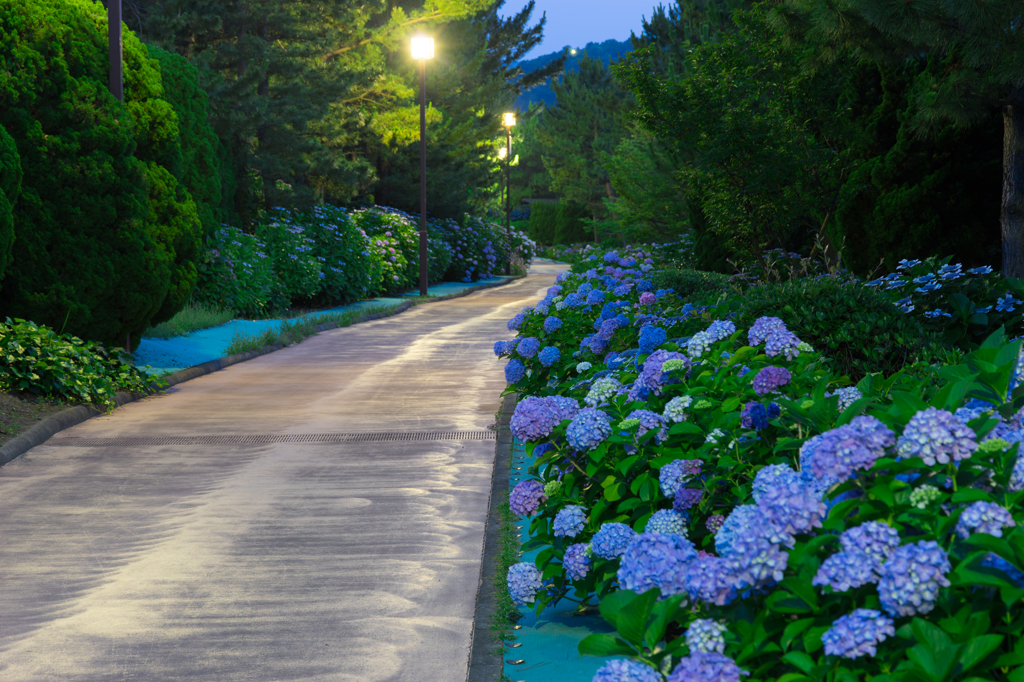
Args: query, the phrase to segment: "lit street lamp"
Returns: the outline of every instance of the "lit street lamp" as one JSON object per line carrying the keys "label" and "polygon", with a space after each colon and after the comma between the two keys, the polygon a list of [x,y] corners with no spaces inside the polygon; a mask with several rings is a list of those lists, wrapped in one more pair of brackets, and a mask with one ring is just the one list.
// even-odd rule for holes
{"label": "lit street lamp", "polygon": [[506,274],[511,276],[511,266],[512,244],[510,229],[511,196],[510,189],[510,168],[512,159],[511,154],[511,128],[516,125],[516,118],[514,112],[506,112],[503,116],[503,124],[506,128],[507,135],[505,152],[506,174],[506,235],[509,247],[509,259],[506,268]]}
{"label": "lit street lamp", "polygon": [[109,62],[109,90],[118,100],[123,102],[123,69],[122,46],[122,0],[107,0],[108,14],[108,40]]}
{"label": "lit street lamp", "polygon": [[421,214],[420,237],[420,297],[426,297],[428,287],[428,249],[426,219],[426,139],[425,130],[426,126],[425,103],[425,70],[426,60],[434,57],[433,39],[426,36],[414,36],[411,42],[412,58],[420,61],[420,146]]}

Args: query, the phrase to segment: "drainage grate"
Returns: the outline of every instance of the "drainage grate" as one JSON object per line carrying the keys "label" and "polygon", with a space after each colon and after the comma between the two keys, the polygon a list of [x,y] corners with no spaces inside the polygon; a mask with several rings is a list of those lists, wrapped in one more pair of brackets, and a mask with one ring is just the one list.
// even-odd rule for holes
{"label": "drainage grate", "polygon": [[63,437],[52,439],[45,444],[52,446],[65,447],[143,446],[156,445],[213,445],[299,443],[333,443],[399,441],[479,440],[496,440],[496,433],[491,431],[440,431],[438,432],[373,432],[330,434],[315,434],[243,435],[147,437],[143,436],[106,438]]}

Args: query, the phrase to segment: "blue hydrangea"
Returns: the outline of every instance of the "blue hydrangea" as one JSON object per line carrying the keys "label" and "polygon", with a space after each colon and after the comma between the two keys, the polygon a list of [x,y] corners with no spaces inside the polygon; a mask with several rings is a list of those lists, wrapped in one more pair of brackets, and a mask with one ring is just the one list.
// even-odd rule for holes
{"label": "blue hydrangea", "polygon": [[715,341],[713,337],[705,331],[700,331],[690,338],[686,346],[688,355],[692,358],[698,358],[708,352]]}
{"label": "blue hydrangea", "polygon": [[664,534],[674,534],[683,536],[687,536],[687,518],[684,514],[673,510],[663,509],[654,513],[645,525],[644,532],[656,532]]}
{"label": "blue hydrangea", "polygon": [[641,292],[654,291],[655,287],[653,283],[649,280],[644,279],[637,281],[636,287],[636,291]]}
{"label": "blue hydrangea", "polygon": [[799,347],[801,343],[800,339],[790,331],[783,329],[776,329],[767,336],[765,344],[765,352],[768,357],[774,357],[782,355],[788,360],[792,360],[800,355]]}
{"label": "blue hydrangea", "polygon": [[840,541],[844,551],[851,552],[859,551],[867,554],[880,563],[885,561],[900,544],[900,538],[898,532],[891,526],[883,522],[875,521],[870,521],[846,530],[840,536]]}
{"label": "blue hydrangea", "polygon": [[716,342],[729,338],[732,334],[736,332],[736,327],[733,322],[726,320],[714,320],[705,331],[712,340]]}
{"label": "blue hydrangea", "polygon": [[547,499],[544,490],[544,485],[537,480],[529,479],[520,482],[514,487],[509,496],[509,507],[517,515],[526,517],[531,516],[536,512],[542,502]]}
{"label": "blue hydrangea", "polygon": [[758,346],[765,341],[770,333],[777,330],[786,330],[786,325],[780,318],[774,317],[762,317],[757,319],[748,331],[748,341],[750,346],[754,347]]}
{"label": "blue hydrangea", "polygon": [[522,357],[528,359],[534,357],[540,348],[540,341],[534,337],[525,337],[520,340],[517,346],[517,353]]}
{"label": "blue hydrangea", "polygon": [[597,337],[603,341],[607,342],[610,341],[615,332],[620,326],[619,320],[614,317],[600,322],[599,323],[597,331]]}
{"label": "blue hydrangea", "polygon": [[520,440],[528,442],[538,440],[550,434],[554,427],[562,421],[562,417],[556,405],[547,399],[529,396],[518,402],[510,422],[510,428],[514,436]]}
{"label": "blue hydrangea", "polygon": [[605,376],[594,381],[584,400],[586,404],[592,407],[596,407],[607,403],[609,399],[616,395],[622,386],[620,382],[613,377],[609,376]]}
{"label": "blue hydrangea", "polygon": [[571,419],[579,412],[580,406],[577,400],[564,396],[549,396],[546,399],[556,412],[560,420]]}
{"label": "blue hydrangea", "polygon": [[566,437],[570,446],[577,450],[590,450],[596,447],[611,435],[612,429],[608,415],[601,411],[588,407],[579,411],[573,419],[566,431]]}
{"label": "blue hydrangea", "polygon": [[543,367],[549,367],[560,360],[560,349],[555,346],[546,346],[538,353],[537,357]]}
{"label": "blue hydrangea", "polygon": [[588,304],[594,305],[603,303],[605,299],[605,292],[599,289],[595,289],[588,293],[585,303]]}
{"label": "blue hydrangea", "polygon": [[825,653],[851,659],[866,655],[872,657],[876,656],[878,644],[895,635],[894,621],[876,610],[861,608],[834,621],[832,627],[821,636]]}
{"label": "blue hydrangea", "polygon": [[507,383],[514,384],[523,379],[526,373],[526,369],[523,363],[518,359],[511,359],[505,368],[505,376]]}
{"label": "blue hydrangea", "polygon": [[768,490],[778,486],[782,486],[801,483],[801,476],[785,463],[776,465],[768,465],[760,469],[756,475],[752,485],[752,495],[755,501],[759,502]]}
{"label": "blue hydrangea", "polygon": [[601,667],[592,678],[592,682],[662,682],[662,676],[649,666],[638,662],[622,659],[613,659]]}
{"label": "blue hydrangea", "polygon": [[1021,304],[1022,301],[1015,299],[1009,292],[1007,294],[997,300],[995,308],[997,312],[1014,312],[1016,306]]}
{"label": "blue hydrangea", "polygon": [[699,504],[703,496],[703,489],[690,488],[683,484],[677,490],[673,502],[673,510],[683,513],[686,512],[693,507]]}
{"label": "blue hydrangea", "polygon": [[578,505],[569,505],[558,511],[556,515],[553,524],[554,537],[575,537],[584,529],[587,519],[586,510],[582,507]]}
{"label": "blue hydrangea", "polygon": [[938,463],[944,464],[969,458],[977,448],[976,435],[963,421],[947,411],[930,407],[914,415],[905,428],[897,443],[897,452],[904,457],[920,457],[929,467]]}
{"label": "blue hydrangea", "polygon": [[562,292],[563,287],[557,284],[548,288],[545,295],[552,297],[556,296]]}
{"label": "blue hydrangea", "polygon": [[585,304],[585,296],[575,292],[572,293],[568,294],[562,302],[567,307],[576,307]]}
{"label": "blue hydrangea", "polygon": [[533,563],[520,562],[510,567],[507,574],[507,586],[514,603],[521,606],[534,603],[537,592],[543,589],[543,585],[540,572]]}
{"label": "blue hydrangea", "polygon": [[750,675],[741,669],[733,660],[718,652],[696,652],[687,657],[682,658],[668,677],[668,682],[739,682],[742,676]]}
{"label": "blue hydrangea", "polygon": [[843,592],[876,582],[880,579],[881,562],[875,558],[861,551],[848,551],[844,550],[829,557],[822,563],[811,584],[815,586],[830,586],[836,592]]}
{"label": "blue hydrangea", "polygon": [[715,534],[715,545],[720,555],[724,555],[730,552],[733,544],[739,536],[751,533],[753,528],[761,523],[761,513],[756,505],[741,505],[734,508],[726,518],[721,528]]}
{"label": "blue hydrangea", "polygon": [[563,558],[563,566],[568,577],[572,580],[582,580],[588,574],[590,567],[590,559],[587,552],[587,544],[583,543],[576,543],[567,547]]}
{"label": "blue hydrangea", "polygon": [[646,390],[652,392],[659,396],[663,385],[677,380],[663,374],[662,367],[666,361],[674,359],[682,360],[688,366],[690,361],[686,356],[678,353],[661,350],[657,350],[649,355],[644,362],[642,370],[634,383],[634,387],[629,396],[631,400],[642,399],[646,396],[641,394]]}
{"label": "blue hydrangea", "polygon": [[711,619],[697,619],[692,621],[685,634],[686,643],[691,652],[711,652],[724,653],[725,643],[723,635],[728,628],[723,624]]}
{"label": "blue hydrangea", "polygon": [[769,366],[759,371],[755,376],[752,383],[754,391],[759,395],[764,395],[775,392],[781,387],[791,382],[791,374],[787,369],[779,367]]}
{"label": "blue hydrangea", "polygon": [[819,527],[827,511],[826,505],[815,493],[812,489],[797,481],[786,483],[778,482],[764,491],[757,505],[765,520],[772,524],[784,533],[792,535],[808,532],[814,528]]}
{"label": "blue hydrangea", "polygon": [[[824,481],[846,481],[855,471],[870,469],[876,460],[884,455],[884,449],[895,444],[895,434],[878,419],[868,416],[861,416],[855,418],[848,424],[830,430],[819,436],[812,449],[813,453],[808,459],[809,468],[815,477]],[[801,466],[803,470],[805,454],[801,448]],[[809,440],[805,447],[812,445]]]}
{"label": "blue hydrangea", "polygon": [[494,345],[494,355],[499,356],[511,353],[515,346],[515,340],[511,341],[497,341]]}
{"label": "blue hydrangea", "polygon": [[963,538],[967,538],[973,533],[982,533],[998,537],[1002,537],[1003,528],[1016,526],[1015,522],[1009,511],[994,502],[978,501],[969,505],[961,514],[956,526],[956,532]]}
{"label": "blue hydrangea", "polygon": [[637,434],[638,438],[646,434],[648,431],[657,430],[656,439],[659,443],[666,438],[668,433],[667,427],[660,414],[647,410],[640,409],[634,410],[627,416],[627,419],[635,419],[639,420],[640,424]]}
{"label": "blue hydrangea", "polygon": [[966,271],[969,275],[980,275],[991,274],[994,270],[989,266],[983,266]]}
{"label": "blue hydrangea", "polygon": [[735,586],[736,581],[731,562],[724,558],[704,553],[688,565],[684,580],[684,586],[689,596],[693,599],[720,606],[727,604],[737,597]]}
{"label": "blue hydrangea", "polygon": [[675,423],[681,422],[686,420],[686,415],[685,411],[693,402],[691,396],[678,396],[673,398],[666,404],[662,415],[665,421]]}
{"label": "blue hydrangea", "polygon": [[519,329],[522,324],[525,320],[525,317],[521,314],[516,314],[507,324],[507,328],[511,331],[515,331]]}
{"label": "blue hydrangea", "polygon": [[1015,583],[1017,587],[1024,587],[1024,574],[1014,565],[1002,557],[993,553],[989,553],[982,559],[981,566],[989,568],[994,568],[1003,572]]}
{"label": "blue hydrangea", "polygon": [[1011,476],[1006,489],[1011,492],[1019,492],[1020,490],[1024,490],[1024,455],[1018,455],[1015,461]]}
{"label": "blue hydrangea", "polygon": [[548,315],[549,311],[549,304],[547,300],[542,300],[538,302],[534,308],[535,312],[540,315]]}
{"label": "blue hydrangea", "polygon": [[625,296],[629,294],[633,286],[633,283],[623,283],[612,290],[613,295],[618,296]]}
{"label": "blue hydrangea", "polygon": [[736,577],[735,587],[739,590],[764,587],[783,579],[788,560],[788,553],[780,545],[769,538],[763,527],[757,527],[733,540],[727,558],[731,563],[731,569]]}
{"label": "blue hydrangea", "polygon": [[562,327],[562,322],[559,318],[554,316],[550,316],[545,319],[544,324],[544,330],[548,333],[552,333],[556,331]]}
{"label": "blue hydrangea", "polygon": [[650,354],[667,340],[667,334],[664,329],[650,325],[646,325],[640,328],[639,341],[639,347],[641,352],[645,354]]}
{"label": "blue hydrangea", "polygon": [[623,523],[611,522],[605,522],[594,536],[591,544],[592,550],[596,555],[606,559],[614,559],[620,557],[625,551],[628,544],[637,534],[631,527]]}
{"label": "blue hydrangea", "polygon": [[855,402],[863,398],[863,394],[855,387],[838,388],[834,391],[825,393],[825,397],[838,396],[838,409],[841,414],[844,411]]}
{"label": "blue hydrangea", "polygon": [[741,412],[741,418],[740,423],[743,428],[759,430],[769,427],[769,418],[768,413],[765,407],[756,401],[747,402]]}
{"label": "blue hydrangea", "polygon": [[670,499],[674,497],[679,487],[700,474],[702,466],[702,460],[685,460],[679,459],[671,462],[662,467],[659,472],[659,484],[664,495]]}
{"label": "blue hydrangea", "polygon": [[877,587],[882,607],[891,617],[908,616],[928,613],[933,609],[940,589],[949,586],[950,582],[946,576],[951,567],[947,554],[935,541],[920,541],[913,544],[904,545],[896,549],[882,567],[882,576]]}
{"label": "blue hydrangea", "polygon": [[617,574],[620,586],[625,589],[641,593],[656,587],[660,589],[660,597],[665,598],[685,591],[683,585],[687,564],[697,558],[697,552],[692,543],[683,536],[653,532],[645,532],[634,537],[629,543],[621,559],[621,564]]}

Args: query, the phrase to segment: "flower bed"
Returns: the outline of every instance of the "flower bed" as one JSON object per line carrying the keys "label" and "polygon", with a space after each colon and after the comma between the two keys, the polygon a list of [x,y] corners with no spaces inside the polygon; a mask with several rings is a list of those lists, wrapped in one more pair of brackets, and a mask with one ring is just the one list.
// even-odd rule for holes
{"label": "flower bed", "polygon": [[1024,628],[1024,531],[1020,531],[1024,463],[1017,459],[1024,405],[1021,347],[998,330],[953,366],[912,362],[890,376],[869,372],[856,385],[834,372],[831,360],[800,339],[800,325],[766,314],[737,329],[728,300],[701,307],[653,286],[654,258],[635,249],[580,262],[537,304],[508,322],[519,338],[495,344],[495,353],[509,359],[505,377],[521,397],[510,426],[536,460],[509,499],[514,512],[532,518],[526,551],[537,550],[536,560],[511,567],[507,578],[512,599],[539,612],[561,599],[596,603],[618,635],[594,635],[581,642],[580,653],[625,656],[602,667],[594,681],[643,680],[911,680],[1024,679],[1021,633]]}

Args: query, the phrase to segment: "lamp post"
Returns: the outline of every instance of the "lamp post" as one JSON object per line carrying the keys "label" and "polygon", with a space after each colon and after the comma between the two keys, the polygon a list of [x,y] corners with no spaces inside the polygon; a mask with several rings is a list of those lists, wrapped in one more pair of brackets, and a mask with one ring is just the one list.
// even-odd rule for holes
{"label": "lamp post", "polygon": [[514,112],[506,112],[503,116],[503,124],[506,128],[506,146],[505,151],[506,173],[505,192],[506,190],[506,237],[508,242],[509,254],[509,259],[506,268],[506,274],[511,276],[511,266],[512,244],[510,229],[511,196],[510,191],[510,168],[512,159],[511,152],[511,128],[516,125],[516,118]]}
{"label": "lamp post", "polygon": [[412,58],[420,61],[420,177],[421,211],[420,240],[420,297],[426,297],[428,287],[428,249],[426,219],[426,141],[425,130],[426,126],[425,103],[425,70],[426,60],[434,57],[434,47],[432,38],[420,35],[413,37],[411,42]]}
{"label": "lamp post", "polygon": [[124,101],[123,90],[122,24],[122,5],[121,0],[108,0],[107,4],[108,12],[108,40],[109,62],[109,90],[119,101]]}

